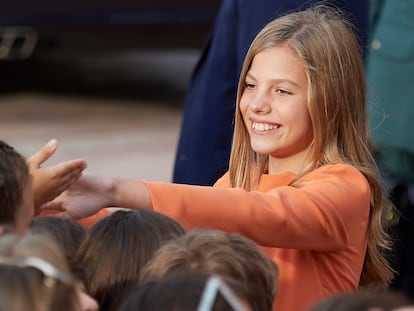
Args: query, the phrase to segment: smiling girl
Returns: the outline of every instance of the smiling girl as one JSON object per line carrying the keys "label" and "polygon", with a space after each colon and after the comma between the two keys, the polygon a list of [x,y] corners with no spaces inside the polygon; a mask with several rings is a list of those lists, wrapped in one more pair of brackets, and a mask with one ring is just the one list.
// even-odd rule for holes
{"label": "smiling girl", "polygon": [[80,218],[93,214],[103,207],[116,206],[156,210],[176,219],[188,229],[210,227],[241,234],[255,241],[278,264],[280,272],[279,291],[274,308],[279,311],[304,311],[319,300],[336,293],[357,290],[361,287],[385,287],[393,275],[382,253],[389,243],[382,226],[389,204],[382,194],[375,163],[368,149],[366,126],[364,70],[358,43],[348,23],[334,10],[321,5],[307,10],[290,14],[270,22],[257,36],[248,51],[240,77],[235,122],[235,129],[229,171],[211,187],[149,182],[84,175],[77,184],[49,206],[58,205],[71,217]]}

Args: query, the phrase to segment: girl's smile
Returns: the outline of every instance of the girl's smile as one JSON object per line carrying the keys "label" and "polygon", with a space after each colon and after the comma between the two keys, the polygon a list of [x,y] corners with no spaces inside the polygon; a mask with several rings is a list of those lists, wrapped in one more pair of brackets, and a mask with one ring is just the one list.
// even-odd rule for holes
{"label": "girl's smile", "polygon": [[260,134],[272,131],[280,127],[280,125],[279,124],[275,124],[263,123],[252,121],[252,124],[251,122],[253,132]]}

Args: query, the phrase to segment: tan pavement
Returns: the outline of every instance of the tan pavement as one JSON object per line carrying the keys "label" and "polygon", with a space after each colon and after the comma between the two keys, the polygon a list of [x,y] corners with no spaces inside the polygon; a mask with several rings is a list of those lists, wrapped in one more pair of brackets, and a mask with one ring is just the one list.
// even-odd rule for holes
{"label": "tan pavement", "polygon": [[161,181],[171,181],[172,171],[183,108],[179,104],[144,101],[128,99],[113,99],[93,97],[54,95],[38,93],[15,93],[13,94],[0,94],[0,138],[14,147],[25,156],[31,155],[51,138],[57,138],[60,143],[57,153],[45,165],[51,165],[63,161],[76,158],[84,158],[89,163],[88,172],[112,176],[121,176],[136,179],[143,179]]}

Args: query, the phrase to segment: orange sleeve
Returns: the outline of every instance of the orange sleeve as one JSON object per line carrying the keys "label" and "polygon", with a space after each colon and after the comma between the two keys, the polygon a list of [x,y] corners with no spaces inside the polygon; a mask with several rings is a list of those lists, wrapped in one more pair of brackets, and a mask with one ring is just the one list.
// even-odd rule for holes
{"label": "orange sleeve", "polygon": [[228,188],[182,185],[177,184],[145,182],[151,196],[154,210],[165,214],[175,219],[188,229],[207,227],[220,229],[229,232],[237,232],[250,238],[263,246],[283,248],[310,249],[323,251],[339,249],[346,246],[351,236],[366,234],[370,205],[370,187],[364,176],[352,166],[343,164],[336,164],[323,166],[304,176],[294,183],[298,186],[281,185],[278,176],[268,176],[267,184],[274,182],[276,186],[272,188],[267,185],[265,191],[252,191],[248,192],[239,188]]}

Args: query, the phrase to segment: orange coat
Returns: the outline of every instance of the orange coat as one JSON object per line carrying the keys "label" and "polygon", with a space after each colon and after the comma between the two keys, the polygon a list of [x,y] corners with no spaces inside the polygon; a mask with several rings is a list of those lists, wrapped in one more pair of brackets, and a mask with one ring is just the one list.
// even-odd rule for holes
{"label": "orange coat", "polygon": [[370,188],[367,180],[357,168],[344,164],[335,164],[322,166],[295,181],[292,172],[279,175],[263,175],[257,191],[248,192],[238,188],[229,188],[228,173],[216,182],[215,187],[193,186],[164,183],[145,182],[151,196],[154,210],[165,214],[177,220],[187,229],[209,227],[242,234],[258,243],[262,248],[279,266],[279,288],[274,309],[280,311],[305,311],[321,299],[339,292],[357,290],[367,247],[367,232],[370,208]]}

